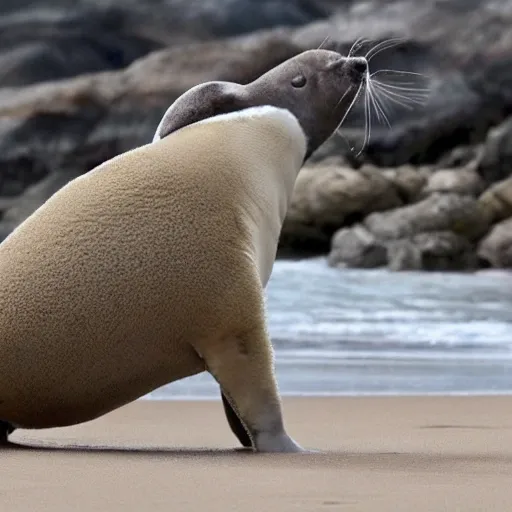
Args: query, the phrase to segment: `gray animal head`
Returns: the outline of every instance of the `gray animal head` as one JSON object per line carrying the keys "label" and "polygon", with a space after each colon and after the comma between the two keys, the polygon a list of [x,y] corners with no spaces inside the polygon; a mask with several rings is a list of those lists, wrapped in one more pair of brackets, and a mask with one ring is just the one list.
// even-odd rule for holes
{"label": "gray animal head", "polygon": [[298,120],[307,137],[308,143],[306,159],[331,136],[343,121],[353,104],[367,77],[368,71],[367,61],[361,57],[344,57],[336,52],[325,50],[308,50],[280,64],[247,85],[218,81],[204,83],[192,88],[177,99],[169,108],[163,117],[156,131],[154,140],[159,140],[181,128],[204,119],[250,107],[268,105],[288,109]]}

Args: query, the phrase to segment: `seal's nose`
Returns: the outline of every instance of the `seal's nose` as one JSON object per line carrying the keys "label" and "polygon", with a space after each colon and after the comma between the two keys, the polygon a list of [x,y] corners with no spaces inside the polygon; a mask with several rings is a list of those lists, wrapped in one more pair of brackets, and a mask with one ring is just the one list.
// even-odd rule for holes
{"label": "seal's nose", "polygon": [[368,65],[367,60],[363,57],[355,57],[351,59],[351,66],[354,71],[360,75],[366,73],[368,69]]}

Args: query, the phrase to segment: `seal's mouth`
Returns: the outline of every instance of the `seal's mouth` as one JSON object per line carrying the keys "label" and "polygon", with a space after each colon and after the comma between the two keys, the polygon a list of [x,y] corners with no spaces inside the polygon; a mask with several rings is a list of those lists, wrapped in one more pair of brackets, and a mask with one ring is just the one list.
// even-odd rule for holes
{"label": "seal's mouth", "polygon": [[407,71],[387,69],[381,69],[371,72],[370,67],[372,59],[377,55],[400,44],[405,40],[396,38],[382,41],[369,49],[364,56],[353,56],[369,40],[359,39],[355,41],[346,57],[334,62],[330,66],[339,66],[341,62],[349,69],[350,75],[358,89],[354,99],[347,110],[339,126],[338,130],[361,97],[363,98],[364,120],[364,137],[361,148],[355,155],[357,157],[365,150],[369,143],[372,130],[372,123],[381,123],[391,129],[392,123],[393,108],[401,108],[411,111],[425,107],[429,99],[431,90],[428,84],[428,77],[420,73]]}

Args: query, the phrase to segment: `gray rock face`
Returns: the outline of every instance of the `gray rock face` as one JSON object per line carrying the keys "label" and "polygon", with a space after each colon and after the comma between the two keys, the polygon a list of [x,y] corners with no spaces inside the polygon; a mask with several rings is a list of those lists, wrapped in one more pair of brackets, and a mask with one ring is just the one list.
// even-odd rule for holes
{"label": "gray rock face", "polygon": [[495,225],[487,236],[480,242],[478,249],[478,257],[489,263],[490,266],[500,268],[512,268],[512,220],[510,218]]}
{"label": "gray rock face", "polygon": [[370,232],[360,225],[357,225],[351,228],[345,228],[338,231],[333,237],[331,250],[328,257],[328,264],[333,267],[344,268],[373,268],[385,266],[388,260],[387,250],[385,244],[375,238]]}
{"label": "gray rock face", "polygon": [[484,209],[491,220],[491,222],[497,222],[512,217],[512,176],[502,181],[496,183],[484,192],[479,198],[479,204]]}
{"label": "gray rock face", "polygon": [[21,3],[3,4],[4,14],[0,20],[0,86],[16,86],[71,77],[79,74],[124,68],[137,59],[154,50],[173,45],[209,40],[238,35],[275,27],[296,26],[325,17],[329,11],[311,0],[170,0],[147,3],[143,2],[116,0],[108,3],[83,0],[73,2],[66,0],[49,2],[36,0],[28,5]]}
{"label": "gray rock face", "polygon": [[473,244],[466,238],[450,231],[436,231],[419,233],[407,238],[388,240],[379,239],[361,224],[349,228],[340,229],[333,237],[331,250],[328,257],[328,264],[333,267],[344,268],[373,268],[387,266],[390,270],[401,271],[421,270],[430,271],[458,271],[478,268],[477,258]]}
{"label": "gray rock face", "polygon": [[483,177],[488,184],[502,180],[512,175],[512,118],[508,118],[505,122],[490,130],[488,134],[484,145],[482,154],[479,160],[478,171]]}
{"label": "gray rock face", "polygon": [[473,246],[466,238],[449,231],[436,231],[417,234],[409,239],[404,239],[388,243],[388,267],[393,270],[459,271],[477,268],[477,260]]}
{"label": "gray rock face", "polygon": [[334,231],[341,226],[363,219],[370,212],[386,210],[403,204],[393,183],[377,170],[365,169],[358,171],[337,165],[320,165],[308,166],[301,171],[296,182],[291,204],[281,234],[281,245],[290,245],[298,248],[306,246],[316,246],[318,250],[328,250],[330,238]]}
{"label": "gray rock face", "polygon": [[453,193],[463,195],[478,197],[484,189],[484,184],[482,179],[473,167],[468,167],[459,169],[443,169],[435,171],[428,179],[427,186],[422,190],[423,194],[428,195],[437,192]]}
{"label": "gray rock face", "polygon": [[373,213],[366,217],[362,224],[340,230],[334,235],[328,261],[331,266],[364,268],[385,266],[396,271],[402,270],[455,271],[473,269],[479,267],[474,244],[487,232],[489,225],[489,218],[477,201],[471,196],[437,192],[416,203],[386,211]]}
{"label": "gray rock face", "polygon": [[480,239],[487,231],[489,226],[489,221],[484,211],[473,197],[451,194],[435,193],[420,202],[403,207],[384,212],[374,213],[368,216],[364,221],[365,227],[378,238],[384,240],[395,240],[412,237],[421,233],[437,231],[450,231],[472,240]]}

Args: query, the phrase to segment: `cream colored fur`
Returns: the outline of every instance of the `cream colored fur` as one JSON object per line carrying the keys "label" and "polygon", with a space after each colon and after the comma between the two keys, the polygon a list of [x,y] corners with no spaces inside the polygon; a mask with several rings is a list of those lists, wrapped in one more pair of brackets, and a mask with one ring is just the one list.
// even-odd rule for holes
{"label": "cream colored fur", "polygon": [[256,449],[264,451],[296,451],[301,450],[284,431],[273,365],[273,354],[266,327],[263,290],[272,270],[279,233],[306,150],[306,140],[297,120],[290,112],[272,107],[258,107],[205,120],[184,128],[163,139],[118,156],[66,185],[25,221],[0,246],[0,419],[28,429],[70,425],[96,418],[167,383],[204,371],[211,371],[247,429]]}

